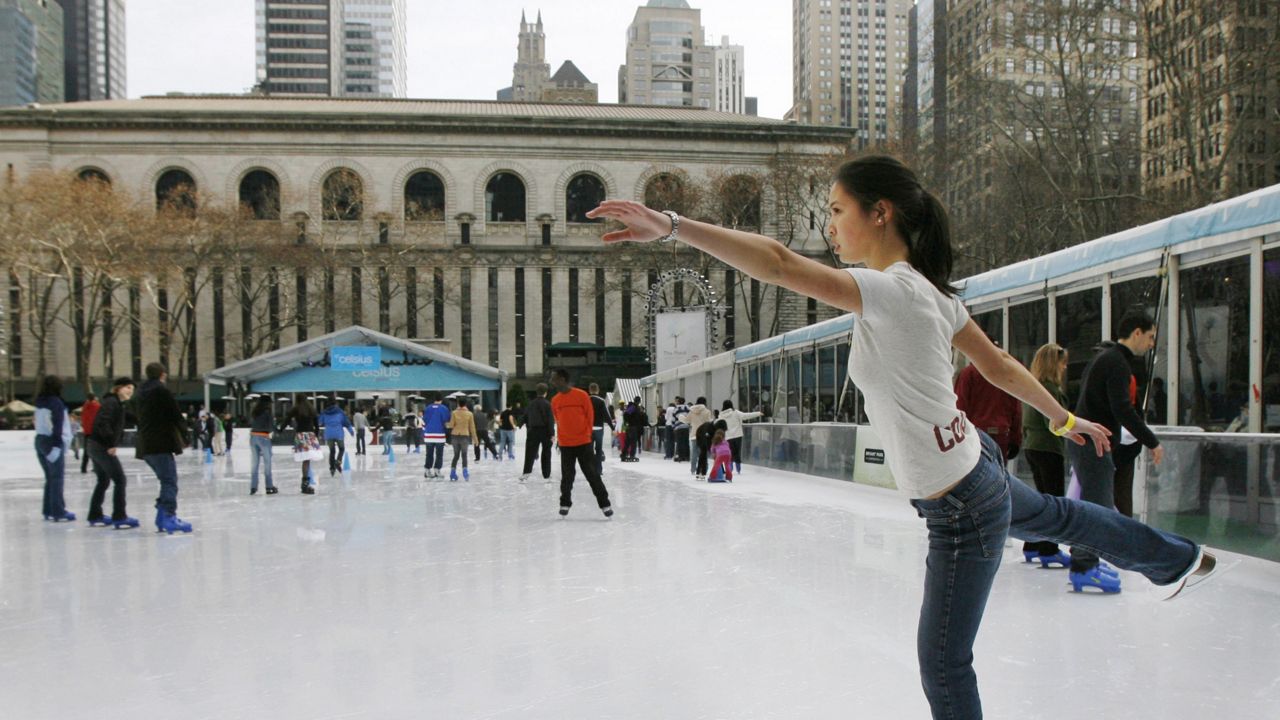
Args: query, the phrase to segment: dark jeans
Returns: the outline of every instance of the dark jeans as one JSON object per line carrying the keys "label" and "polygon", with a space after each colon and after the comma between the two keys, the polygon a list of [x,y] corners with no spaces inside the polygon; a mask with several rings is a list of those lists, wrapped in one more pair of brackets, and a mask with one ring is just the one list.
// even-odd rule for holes
{"label": "dark jeans", "polygon": [[143,460],[153,471],[156,475],[160,485],[160,494],[155,503],[155,507],[176,515],[177,509],[177,497],[178,493],[177,476],[175,456],[171,453],[157,453],[143,456]]}
{"label": "dark jeans", "polygon": [[113,511],[110,516],[114,520],[122,520],[127,518],[126,503],[126,476],[117,456],[109,454],[107,449],[97,441],[91,438],[87,440],[86,453],[92,461],[97,482],[91,496],[91,501],[87,520],[94,520],[104,517],[102,508],[108,486],[114,484],[113,493]]}
{"label": "dark jeans", "polygon": [[443,465],[445,443],[441,442],[437,443],[433,442],[429,442],[425,444],[426,446],[426,457],[424,467],[426,469],[441,469]]}
{"label": "dark jeans", "polygon": [[450,441],[453,448],[453,453],[451,465],[451,469],[456,469],[459,459],[461,459],[464,470],[468,469],[468,447],[471,443],[469,437],[455,437]]}
{"label": "dark jeans", "polygon": [[474,445],[475,460],[478,461],[481,459],[482,448],[488,450],[492,457],[497,458],[498,453],[488,430],[481,430],[477,429],[478,442]]}
{"label": "dark jeans", "polygon": [[66,512],[63,489],[64,483],[66,455],[68,451],[64,449],[55,462],[50,462],[47,458],[48,454],[58,445],[50,436],[36,435],[35,440],[35,448],[39,463],[45,476],[45,483],[43,497],[43,516],[61,518]]}
{"label": "dark jeans", "polygon": [[689,437],[690,431],[688,426],[678,427],[674,430],[674,450],[675,460],[679,462],[689,462]]}
{"label": "dark jeans", "polygon": [[1129,517],[1133,517],[1133,484],[1136,462],[1143,449],[1143,445],[1139,441],[1127,445],[1119,444],[1113,446],[1113,460],[1116,466],[1114,484],[1114,505],[1118,512]]}
{"label": "dark jeans", "polygon": [[531,473],[535,456],[540,456],[542,476],[545,480],[551,477],[551,446],[552,438],[550,428],[546,427],[527,426],[526,442],[524,456],[523,474],[527,475]]}
{"label": "dark jeans", "polygon": [[572,507],[571,495],[575,477],[575,465],[580,466],[596,498],[599,507],[603,509],[610,506],[607,490],[596,468],[597,460],[591,443],[570,447],[560,446],[562,475],[560,507]]}
{"label": "dark jeans", "polygon": [[327,440],[329,451],[329,467],[332,474],[341,470],[343,458],[345,457],[345,442],[344,438],[341,437]]}
{"label": "dark jeans", "polygon": [[663,453],[664,459],[671,459],[673,456],[672,435],[673,435],[671,426],[660,426],[658,429],[659,439]]}
{"label": "dark jeans", "polygon": [[[1061,497],[1065,495],[1065,457],[1061,454],[1045,451],[1028,449],[1023,452],[1032,471],[1036,490],[1049,495]],[[1048,541],[1024,542],[1023,552],[1036,552],[1043,556],[1053,556],[1059,552],[1058,544]]]}
{"label": "dark jeans", "polygon": [[356,454],[366,454],[367,447],[366,446],[365,435],[366,431],[364,427],[356,430]]}
{"label": "dark jeans", "polygon": [[981,432],[982,454],[976,467],[942,498],[912,501],[930,532],[924,595],[917,637],[918,655],[923,684],[934,718],[982,718],[982,713],[973,664],[972,648],[1007,535],[1023,540],[1050,540],[1095,553],[1123,569],[1139,572],[1156,585],[1169,585],[1189,568],[1198,550],[1192,541],[1150,527],[1098,505],[1040,493],[1008,475],[998,446]]}
{"label": "dark jeans", "polygon": [[740,470],[741,460],[741,450],[743,439],[742,437],[737,437],[728,439],[732,455],[732,459],[735,469]]}
{"label": "dark jeans", "polygon": [[[1114,456],[1112,452],[1104,453],[1101,457],[1097,456],[1091,441],[1082,446],[1067,442],[1067,457],[1079,483],[1081,492],[1080,500],[1100,505],[1110,511],[1114,510],[1114,485],[1115,471]],[[1097,555],[1086,548],[1073,548],[1071,554],[1073,571],[1086,571],[1096,566],[1099,560]]]}
{"label": "dark jeans", "polygon": [[602,475],[603,469],[603,463],[605,459],[605,453],[603,447],[604,428],[602,426],[593,428],[592,435],[592,447],[596,458],[597,466],[597,473]]}
{"label": "dark jeans", "polygon": [[627,430],[626,435],[627,440],[625,457],[631,459],[635,459],[642,450],[641,446],[643,435],[643,429],[638,428]]}

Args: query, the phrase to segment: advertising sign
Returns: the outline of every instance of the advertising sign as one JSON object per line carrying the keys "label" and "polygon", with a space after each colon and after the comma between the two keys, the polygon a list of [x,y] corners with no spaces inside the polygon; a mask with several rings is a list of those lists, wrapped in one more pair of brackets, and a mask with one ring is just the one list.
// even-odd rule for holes
{"label": "advertising sign", "polygon": [[656,314],[655,343],[656,354],[655,363],[656,371],[659,372],[705,358],[707,354],[706,312],[702,310],[696,311],[666,312]]}
{"label": "advertising sign", "polygon": [[332,370],[345,372],[360,371],[381,371],[381,346],[349,346],[347,347],[335,347],[330,350],[330,366]]}

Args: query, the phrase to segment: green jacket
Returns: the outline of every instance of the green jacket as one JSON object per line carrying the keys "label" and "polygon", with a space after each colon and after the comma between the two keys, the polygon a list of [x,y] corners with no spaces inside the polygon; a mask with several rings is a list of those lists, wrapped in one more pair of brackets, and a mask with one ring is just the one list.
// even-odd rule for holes
{"label": "green jacket", "polygon": [[[1023,449],[1054,453],[1064,455],[1065,439],[1053,435],[1047,418],[1032,406],[1024,403],[1022,416],[1023,426]],[[1065,406],[1066,401],[1062,392],[1056,384],[1050,381],[1041,383],[1045,388],[1059,403]]]}

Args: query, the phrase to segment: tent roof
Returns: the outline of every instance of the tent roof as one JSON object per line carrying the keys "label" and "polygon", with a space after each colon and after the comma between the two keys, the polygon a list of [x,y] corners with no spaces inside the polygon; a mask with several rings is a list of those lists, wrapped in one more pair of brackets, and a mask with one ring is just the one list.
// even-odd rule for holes
{"label": "tent roof", "polygon": [[[225,385],[232,382],[255,383],[299,370],[303,363],[319,361],[334,347],[358,345],[377,345],[384,349],[402,352],[405,358],[426,359],[447,368],[446,381],[453,387],[466,387],[458,383],[470,376],[496,383],[506,382],[507,372],[429,347],[360,326],[351,326],[344,329],[314,338],[268,353],[224,366],[208,373],[203,377],[207,383]],[[338,373],[334,373],[311,390],[331,390],[358,389],[343,386]],[[398,389],[431,389],[411,381],[408,386]]]}

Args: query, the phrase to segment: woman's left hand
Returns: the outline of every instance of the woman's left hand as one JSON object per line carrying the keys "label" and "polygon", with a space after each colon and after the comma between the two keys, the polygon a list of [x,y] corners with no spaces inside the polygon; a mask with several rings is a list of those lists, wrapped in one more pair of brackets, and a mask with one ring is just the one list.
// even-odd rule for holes
{"label": "woman's left hand", "polygon": [[1086,439],[1092,439],[1097,454],[1100,458],[1104,453],[1110,451],[1110,432],[1106,427],[1080,417],[1076,415],[1076,421],[1072,430],[1064,436],[1078,445],[1084,446]]}

